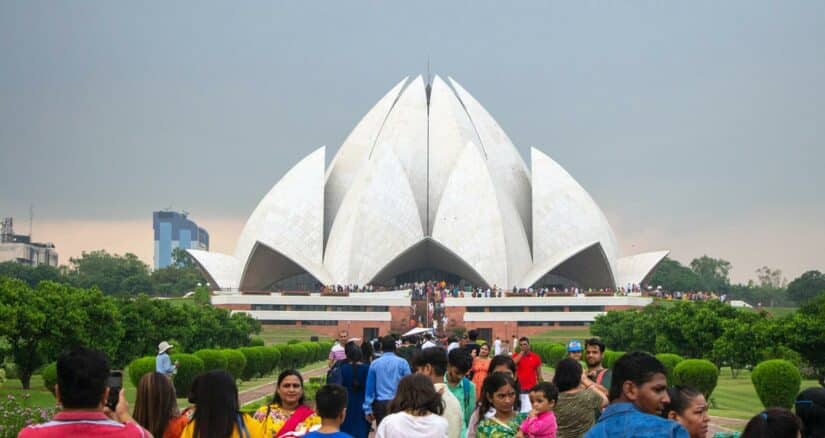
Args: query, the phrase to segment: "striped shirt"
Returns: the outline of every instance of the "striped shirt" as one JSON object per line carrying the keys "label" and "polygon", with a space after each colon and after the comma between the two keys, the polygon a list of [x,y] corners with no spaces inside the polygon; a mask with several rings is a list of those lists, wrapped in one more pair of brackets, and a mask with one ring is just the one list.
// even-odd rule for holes
{"label": "striped shirt", "polygon": [[18,438],[68,437],[102,436],[116,438],[151,437],[150,433],[134,422],[122,423],[111,419],[102,412],[98,411],[65,411],[57,413],[49,422],[24,427],[18,434]]}

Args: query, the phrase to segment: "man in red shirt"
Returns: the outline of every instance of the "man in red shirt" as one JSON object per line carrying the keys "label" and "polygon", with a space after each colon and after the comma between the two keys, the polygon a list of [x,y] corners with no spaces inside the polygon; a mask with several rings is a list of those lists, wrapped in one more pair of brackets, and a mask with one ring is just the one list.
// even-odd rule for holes
{"label": "man in red shirt", "polygon": [[516,365],[516,369],[517,379],[522,393],[529,393],[529,390],[538,383],[542,381],[541,374],[541,358],[535,353],[531,352],[529,341],[527,337],[521,337],[519,340],[519,352],[513,354],[512,358]]}
{"label": "man in red shirt", "polygon": [[73,436],[94,436],[101,435],[114,438],[150,437],[152,435],[136,423],[129,413],[128,404],[122,390],[119,396],[119,401],[114,412],[105,407],[109,392],[106,382],[110,372],[108,360],[101,351],[79,347],[71,351],[61,354],[57,362],[57,384],[55,388],[56,397],[63,407],[49,422],[25,427],[19,433],[18,438],[64,437]]}

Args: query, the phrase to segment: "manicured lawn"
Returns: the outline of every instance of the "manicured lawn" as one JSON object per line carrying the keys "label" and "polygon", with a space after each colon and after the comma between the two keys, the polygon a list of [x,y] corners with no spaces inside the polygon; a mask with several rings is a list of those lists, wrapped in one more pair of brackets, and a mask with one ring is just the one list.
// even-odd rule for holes
{"label": "manicured lawn", "polygon": [[572,339],[577,339],[583,342],[586,339],[590,337],[590,331],[589,327],[580,328],[562,328],[549,330],[545,332],[530,336],[529,337],[532,342],[552,342],[565,344]]}
{"label": "manicured lawn", "polygon": [[[749,371],[741,371],[735,379],[731,378],[729,369],[723,368],[716,388],[711,396],[712,400],[710,414],[716,416],[744,419],[749,419],[764,409],[752,384]],[[803,380],[800,390],[820,386],[816,380]]]}
{"label": "manicured lawn", "polygon": [[310,341],[311,336],[317,336],[321,340],[332,339],[328,336],[302,327],[298,327],[271,325],[263,325],[260,335],[264,340],[267,345],[273,344],[284,343],[294,339],[301,341]]}

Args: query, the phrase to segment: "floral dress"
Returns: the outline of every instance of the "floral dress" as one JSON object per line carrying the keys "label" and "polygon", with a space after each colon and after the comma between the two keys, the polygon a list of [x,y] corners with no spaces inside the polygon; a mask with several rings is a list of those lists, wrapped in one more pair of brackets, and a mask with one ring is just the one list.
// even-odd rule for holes
{"label": "floral dress", "polygon": [[480,422],[477,429],[476,436],[478,438],[511,438],[515,437],[519,430],[520,425],[527,417],[527,413],[517,413],[511,420],[505,423],[494,417],[487,418]]}
{"label": "floral dress", "polygon": [[[274,403],[268,406],[263,406],[256,411],[254,415],[255,419],[264,425],[266,432],[265,437],[275,437],[293,413],[283,410],[278,403]],[[300,424],[296,427],[294,435],[299,437],[312,429],[316,429],[320,427],[321,421],[320,417],[315,413],[309,416]]]}

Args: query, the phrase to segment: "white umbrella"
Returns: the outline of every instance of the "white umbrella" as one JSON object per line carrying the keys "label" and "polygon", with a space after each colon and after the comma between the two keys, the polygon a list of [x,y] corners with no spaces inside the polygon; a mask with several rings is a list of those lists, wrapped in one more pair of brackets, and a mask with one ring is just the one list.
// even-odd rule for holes
{"label": "white umbrella", "polygon": [[428,328],[418,327],[419,328],[414,328],[403,334],[402,336],[411,336],[416,335],[427,332],[432,332],[433,330],[432,328]]}

